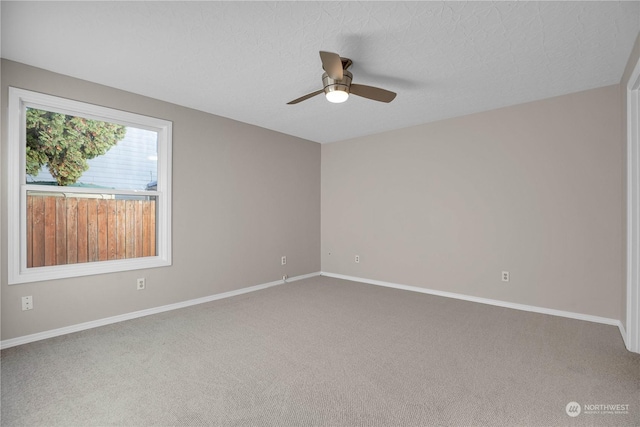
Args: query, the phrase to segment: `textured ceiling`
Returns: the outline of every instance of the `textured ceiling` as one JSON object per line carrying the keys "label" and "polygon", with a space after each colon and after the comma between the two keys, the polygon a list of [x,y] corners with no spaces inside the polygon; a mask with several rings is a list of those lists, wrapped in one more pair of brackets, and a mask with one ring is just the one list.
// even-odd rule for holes
{"label": "textured ceiling", "polygon": [[[332,142],[602,86],[618,83],[640,27],[640,2],[150,2],[2,2],[1,57],[242,121],[319,142]],[[353,60],[354,83],[379,86],[399,93],[390,105],[352,96],[345,104],[330,104],[321,95],[291,107],[285,102],[321,88],[321,66],[318,50],[334,51]]]}

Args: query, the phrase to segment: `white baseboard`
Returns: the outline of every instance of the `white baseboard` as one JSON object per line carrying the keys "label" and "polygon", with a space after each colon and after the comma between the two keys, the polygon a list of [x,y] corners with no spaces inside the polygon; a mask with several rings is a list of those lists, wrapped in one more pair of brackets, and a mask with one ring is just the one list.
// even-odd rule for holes
{"label": "white baseboard", "polygon": [[321,272],[322,276],[330,277],[370,284],[404,290],[457,299],[508,308],[519,310],[551,315],[617,326],[625,339],[626,335],[624,328],[620,320],[584,314],[528,305],[502,301],[437,290],[382,281],[326,272]]}
{"label": "white baseboard", "polygon": [[305,279],[321,275],[341,279],[433,295],[469,301],[519,310],[551,315],[617,326],[619,329],[626,346],[626,332],[621,320],[578,313],[483,298],[413,286],[326,272],[316,272],[289,278],[285,281],[281,280],[275,281],[181,302],[138,311],[42,332],[0,341],[0,349],[8,348],[54,337],[124,321],[155,314],[187,307],[212,301],[231,297],[268,288],[274,286]]}
{"label": "white baseboard", "polygon": [[618,321],[618,327],[622,336],[623,341],[625,346],[627,349],[627,350],[632,351],[629,347],[627,340],[627,334],[624,326],[621,321]]}
{"label": "white baseboard", "polygon": [[8,348],[24,344],[54,337],[111,324],[155,314],[187,307],[212,301],[235,296],[268,288],[273,286],[321,275],[320,271],[308,274],[288,278],[286,281],[280,280],[257,285],[186,301],[152,308],[133,312],[65,327],[23,336],[0,341],[0,349]]}
{"label": "white baseboard", "polygon": [[288,278],[283,282],[287,282],[287,283],[305,279],[313,277],[320,276],[321,274],[321,272],[316,272],[308,274],[296,276],[294,277]]}

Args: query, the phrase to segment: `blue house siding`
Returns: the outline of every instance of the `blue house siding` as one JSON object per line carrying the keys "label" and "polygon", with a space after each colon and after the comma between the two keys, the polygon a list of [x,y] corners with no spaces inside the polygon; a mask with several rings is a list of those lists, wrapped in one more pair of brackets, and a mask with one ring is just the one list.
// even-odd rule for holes
{"label": "blue house siding", "polygon": [[[150,182],[157,180],[157,136],[156,132],[131,127],[127,127],[126,137],[104,155],[88,160],[89,168],[78,180],[79,184],[130,190],[144,190]],[[27,182],[55,182],[45,165],[37,176],[27,176]]]}

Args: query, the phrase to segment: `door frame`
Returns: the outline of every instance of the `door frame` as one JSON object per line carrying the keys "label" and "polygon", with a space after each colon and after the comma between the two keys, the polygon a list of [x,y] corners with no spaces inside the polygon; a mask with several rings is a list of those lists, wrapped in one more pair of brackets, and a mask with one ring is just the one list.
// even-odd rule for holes
{"label": "door frame", "polygon": [[626,295],[626,336],[625,343],[628,350],[633,352],[640,353],[640,59],[639,59],[630,77],[626,89],[627,93],[627,193],[626,197],[627,207],[627,261],[626,282],[627,286]]}

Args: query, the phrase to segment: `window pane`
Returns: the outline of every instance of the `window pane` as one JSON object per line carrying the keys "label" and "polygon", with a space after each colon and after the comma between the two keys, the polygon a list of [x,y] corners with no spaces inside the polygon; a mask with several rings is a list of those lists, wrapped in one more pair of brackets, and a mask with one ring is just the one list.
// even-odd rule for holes
{"label": "window pane", "polygon": [[16,88],[9,87],[7,168],[11,183],[8,187],[8,283],[14,284],[167,266],[171,265],[171,157],[172,125],[170,121]]}
{"label": "window pane", "polygon": [[157,132],[128,126],[36,109],[27,108],[26,141],[26,184],[53,185],[130,190],[156,190],[157,180],[157,149],[158,137]]}
{"label": "window pane", "polygon": [[27,191],[27,268],[155,256],[157,251],[157,212],[156,208],[157,196],[124,196],[109,194],[100,195],[91,194]]}

